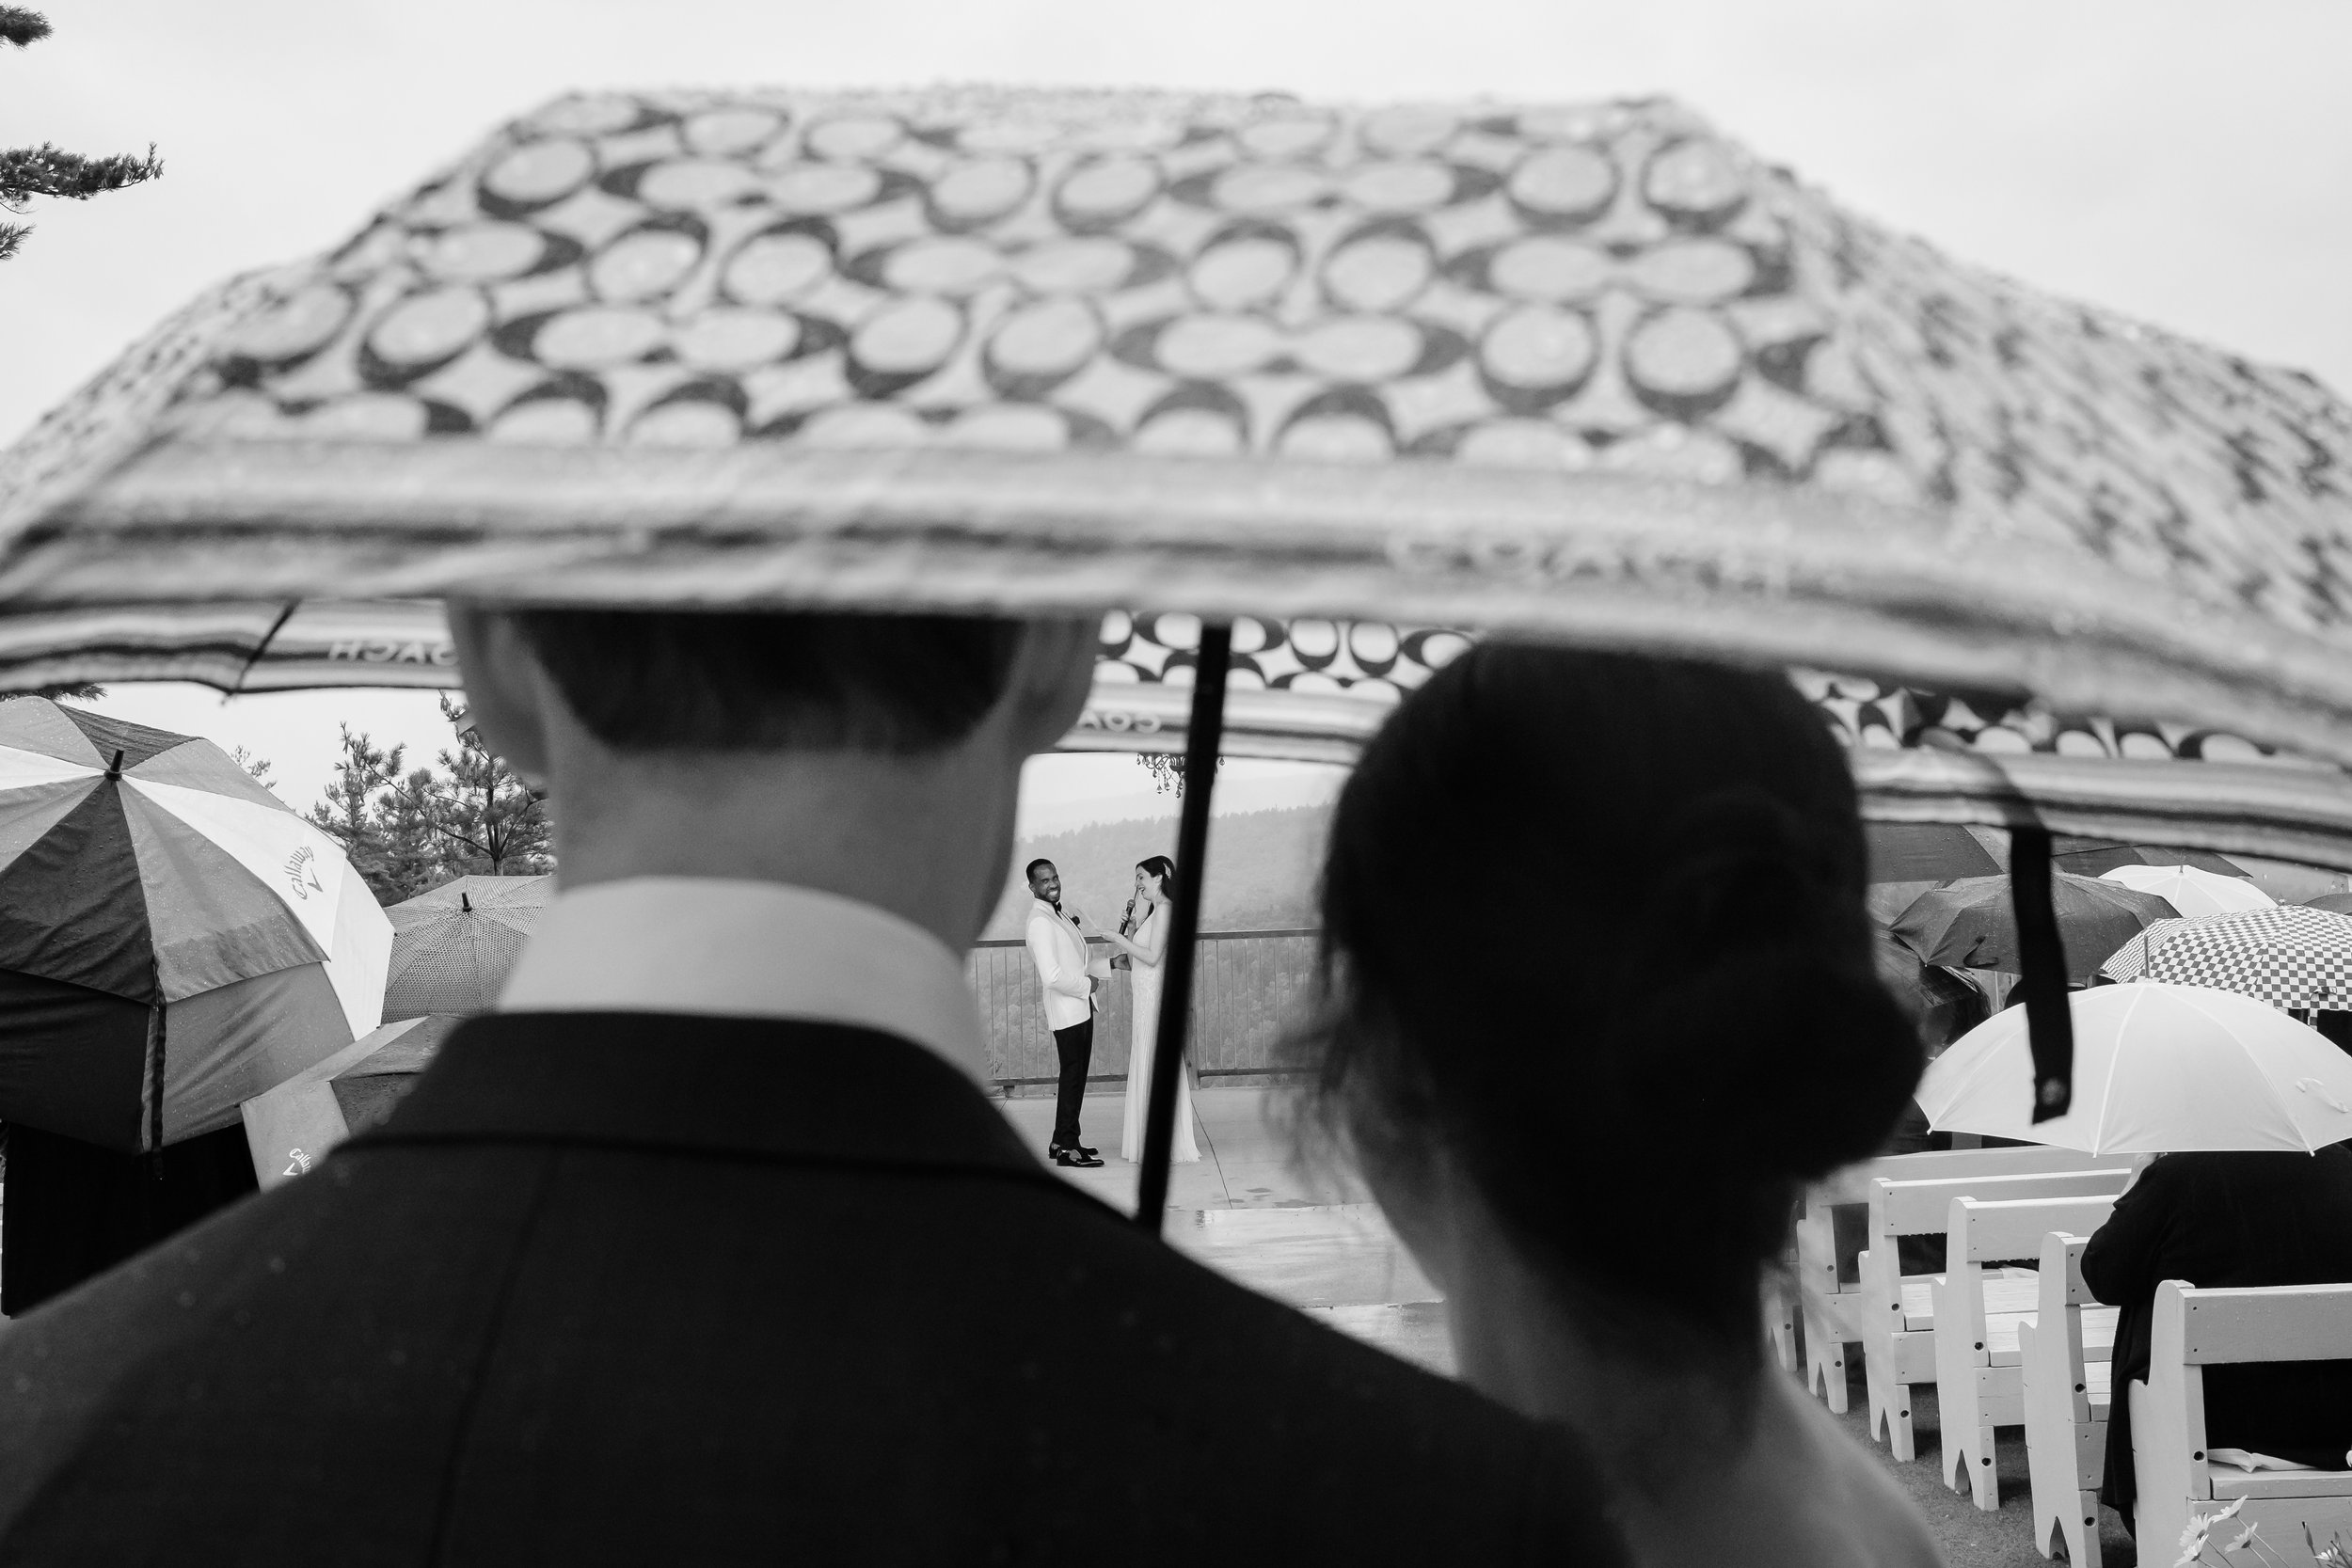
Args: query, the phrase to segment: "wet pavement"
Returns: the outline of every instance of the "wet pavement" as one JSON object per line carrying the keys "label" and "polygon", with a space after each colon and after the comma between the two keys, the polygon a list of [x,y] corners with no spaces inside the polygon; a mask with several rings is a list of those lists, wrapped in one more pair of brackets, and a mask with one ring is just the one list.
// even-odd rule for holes
{"label": "wet pavement", "polygon": [[[1454,1364],[1439,1294],[1396,1239],[1360,1182],[1349,1172],[1303,1168],[1290,1156],[1290,1139],[1271,1117],[1279,1090],[1211,1087],[1193,1096],[1201,1162],[1172,1166],[1165,1233],[1171,1243],[1238,1283],[1300,1309],[1343,1332],[1435,1370],[1450,1374]],[[1115,1093],[1089,1095],[1081,1118],[1081,1137],[1104,1151],[1104,1166],[1084,1170],[1057,1167],[1056,1173],[1125,1212],[1134,1210],[1140,1169],[1117,1156],[1123,1099]],[[1042,1158],[1050,1138],[1055,1105],[1049,1098],[1000,1101],[1010,1121]]]}

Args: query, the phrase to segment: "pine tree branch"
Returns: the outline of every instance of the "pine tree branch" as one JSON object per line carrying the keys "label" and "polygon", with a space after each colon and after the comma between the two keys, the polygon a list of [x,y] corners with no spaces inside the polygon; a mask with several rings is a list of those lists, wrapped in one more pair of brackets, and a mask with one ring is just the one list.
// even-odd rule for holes
{"label": "pine tree branch", "polygon": [[29,226],[0,224],[0,261],[8,260],[16,254],[24,240],[33,231]]}
{"label": "pine tree branch", "polygon": [[38,196],[82,200],[161,176],[163,166],[151,144],[146,156],[127,155],[89,158],[44,143],[40,148],[0,150],[0,206],[22,213],[27,200]]}
{"label": "pine tree branch", "polygon": [[46,18],[37,12],[13,6],[0,5],[0,40],[22,48],[50,36],[52,29]]}

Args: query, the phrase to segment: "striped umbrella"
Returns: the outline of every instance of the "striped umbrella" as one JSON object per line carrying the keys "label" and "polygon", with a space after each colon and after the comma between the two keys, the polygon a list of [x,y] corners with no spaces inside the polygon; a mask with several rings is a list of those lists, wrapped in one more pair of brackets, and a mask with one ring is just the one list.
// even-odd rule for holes
{"label": "striped umbrella", "polygon": [[2352,917],[2300,906],[2276,906],[2240,912],[2158,922],[2118,950],[2100,970],[2111,979],[2158,981],[2231,990],[2283,1008],[2352,1010]]}
{"label": "striped umbrella", "polygon": [[488,1010],[496,1000],[539,915],[555,891],[555,878],[547,875],[531,877],[466,876],[396,905],[387,911],[395,929],[383,1012],[388,1022],[432,1014],[467,1015]]}
{"label": "striped umbrella", "polygon": [[[1195,764],[1178,859],[1199,863],[1214,752],[1344,759],[1400,693],[1461,646],[1459,627],[1788,666],[1838,717],[1875,816],[2010,825],[2032,852],[2046,830],[2352,863],[2352,790],[2342,771],[2252,766],[2271,748],[2352,764],[2351,413],[2314,384],[1971,269],[1848,212],[1672,103],[1323,107],[1285,97],[946,90],[668,92],[569,96],[509,124],[318,261],[236,280],[194,304],[37,428],[0,469],[0,675],[15,685],[173,673],[231,684],[448,680],[420,601],[456,592],[520,603],[855,606],[1109,614],[1095,700],[1071,746],[1185,751]],[[1161,1038],[1179,1038],[1190,942],[1179,940]]]}
{"label": "striped umbrella", "polygon": [[215,745],[31,697],[0,703],[0,1117],[128,1152],[156,1148],[235,1122],[238,1103],[365,1034],[380,1018],[390,926],[335,843],[294,814]]}

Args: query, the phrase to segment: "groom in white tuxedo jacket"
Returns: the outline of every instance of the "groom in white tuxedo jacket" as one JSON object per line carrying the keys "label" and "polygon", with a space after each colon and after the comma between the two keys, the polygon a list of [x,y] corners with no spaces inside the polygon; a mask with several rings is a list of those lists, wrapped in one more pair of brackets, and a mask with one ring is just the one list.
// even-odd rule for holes
{"label": "groom in white tuxedo jacket", "polygon": [[1074,911],[1064,911],[1057,870],[1050,861],[1036,860],[1025,869],[1033,900],[1025,941],[1041,982],[1047,1022],[1055,1039],[1060,1066],[1056,1117],[1049,1153],[1057,1165],[1089,1167],[1103,1164],[1098,1150],[1080,1143],[1080,1115],[1090,1063],[1094,1016],[1092,994],[1097,981],[1110,975],[1108,956],[1090,957]]}

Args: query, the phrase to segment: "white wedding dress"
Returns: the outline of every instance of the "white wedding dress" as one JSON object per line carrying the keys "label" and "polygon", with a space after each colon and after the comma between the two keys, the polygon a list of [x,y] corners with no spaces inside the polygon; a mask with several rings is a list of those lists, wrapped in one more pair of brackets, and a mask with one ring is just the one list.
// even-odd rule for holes
{"label": "white wedding dress", "polygon": [[[1145,1112],[1148,1100],[1166,955],[1161,966],[1153,966],[1133,959],[1131,966],[1131,1039],[1120,1151],[1123,1160],[1137,1163],[1143,1154]],[[1200,1157],[1195,1134],[1188,1073],[1180,1069],[1171,1161],[1177,1163],[1198,1163]],[[1139,946],[1149,947],[1152,923],[1165,918],[1164,907],[1155,905],[1130,938]]]}

